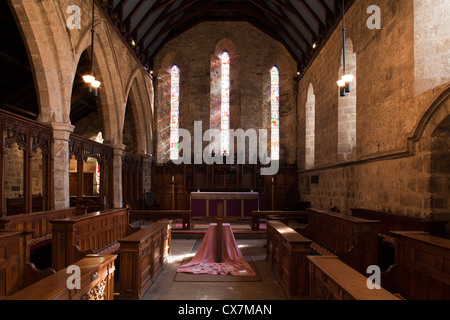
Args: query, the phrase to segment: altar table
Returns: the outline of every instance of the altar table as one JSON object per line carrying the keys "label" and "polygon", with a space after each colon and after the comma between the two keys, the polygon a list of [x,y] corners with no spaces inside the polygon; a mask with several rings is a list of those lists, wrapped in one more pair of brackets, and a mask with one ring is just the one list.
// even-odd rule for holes
{"label": "altar table", "polygon": [[259,210],[259,193],[255,192],[191,192],[191,216],[194,217],[217,216],[217,206],[219,203],[223,203],[224,212],[224,216],[229,217],[251,217],[251,212]]}
{"label": "altar table", "polygon": [[209,227],[196,254],[190,262],[177,268],[177,272],[184,273],[203,274],[222,275],[245,276],[255,276],[255,273],[243,256],[235,240],[230,224],[224,223],[222,227],[222,263],[216,263],[216,245],[217,223],[212,223]]}

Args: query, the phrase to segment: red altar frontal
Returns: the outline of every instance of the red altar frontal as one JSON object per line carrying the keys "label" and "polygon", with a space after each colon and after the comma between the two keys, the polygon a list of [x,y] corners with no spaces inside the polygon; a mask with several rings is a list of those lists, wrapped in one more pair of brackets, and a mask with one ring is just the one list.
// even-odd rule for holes
{"label": "red altar frontal", "polygon": [[259,193],[255,192],[191,192],[191,217],[217,216],[217,205],[222,202],[223,206],[224,216],[233,217],[251,217],[251,211],[259,211]]}

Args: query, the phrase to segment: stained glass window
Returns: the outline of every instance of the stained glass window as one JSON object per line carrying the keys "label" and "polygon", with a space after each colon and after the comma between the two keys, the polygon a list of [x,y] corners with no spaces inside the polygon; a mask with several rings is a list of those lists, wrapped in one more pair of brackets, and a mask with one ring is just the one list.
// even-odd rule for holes
{"label": "stained glass window", "polygon": [[279,72],[278,68],[275,65],[271,70],[271,160],[279,160],[280,141],[279,130],[279,98],[280,96],[279,91],[280,87]]}
{"label": "stained glass window", "polygon": [[[101,170],[100,165],[96,159],[96,170],[95,174],[96,190],[97,194],[100,194],[100,168]],[[102,132],[99,132],[95,140],[98,143],[103,144],[104,142]]]}
{"label": "stained glass window", "polygon": [[221,146],[222,154],[227,155],[229,154],[230,144],[230,57],[228,53],[224,52],[221,58]]}
{"label": "stained glass window", "polygon": [[179,157],[179,106],[180,84],[180,70],[175,64],[171,70],[171,112],[170,135],[170,160],[177,160]]}

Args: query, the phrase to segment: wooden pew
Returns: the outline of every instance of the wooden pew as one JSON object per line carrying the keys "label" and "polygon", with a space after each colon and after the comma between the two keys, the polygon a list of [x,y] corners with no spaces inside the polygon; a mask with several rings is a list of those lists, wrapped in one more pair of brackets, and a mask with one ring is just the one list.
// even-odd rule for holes
{"label": "wooden pew", "polygon": [[29,248],[28,243],[31,236],[30,233],[18,231],[0,230],[0,299],[10,295],[30,285],[35,282],[40,280],[55,272],[53,269],[39,270],[35,268],[34,264],[29,262]]}
{"label": "wooden pew", "polygon": [[82,216],[71,217],[64,219],[54,220],[50,221],[52,225],[53,240],[52,245],[52,264],[54,269],[58,271],[68,266],[81,259],[87,254],[116,254],[119,250],[119,245],[118,240],[136,231],[141,228],[132,228],[129,223],[128,213],[128,209],[115,209],[107,211],[92,213]]}
{"label": "wooden pew", "polygon": [[352,215],[358,217],[370,220],[376,220],[381,221],[381,229],[378,235],[379,247],[379,255],[380,265],[383,271],[387,270],[388,267],[394,263],[394,239],[390,232],[391,231],[424,231],[439,237],[444,237],[446,234],[446,226],[449,221],[447,220],[442,220],[412,217],[388,213],[365,209],[351,209]]}
{"label": "wooden pew", "polygon": [[401,300],[384,288],[371,290],[367,286],[367,282],[368,278],[352,268],[340,260],[335,256],[308,256],[309,265],[310,293],[311,300]]}
{"label": "wooden pew", "polygon": [[191,224],[191,210],[130,210],[130,222],[139,221],[140,227],[145,223],[145,219],[150,221],[155,222],[159,220],[167,220],[167,219],[171,220],[182,219],[183,223],[183,230],[190,230]]}
{"label": "wooden pew", "polygon": [[312,248],[314,252],[319,255],[335,255],[350,266],[364,275],[369,265],[378,265],[378,247],[377,236],[381,227],[381,221],[368,220],[336,213],[324,210],[313,209],[309,209],[308,225],[300,233],[313,241]]}
{"label": "wooden pew", "polygon": [[391,233],[395,240],[395,264],[385,273],[383,273],[382,279],[386,284],[386,288],[392,292],[400,294],[404,298],[410,300],[450,300],[450,240],[434,236],[426,232],[414,231],[397,231]]}
{"label": "wooden pew", "polygon": [[440,237],[444,237],[446,233],[446,226],[449,222],[449,220],[443,220],[427,218],[419,218],[371,210],[357,208],[359,209],[351,209],[352,215],[361,218],[371,220],[377,220],[381,221],[381,234],[386,235],[391,231],[425,231],[433,235]]}
{"label": "wooden pew", "polygon": [[168,262],[171,248],[171,220],[160,220],[124,238],[119,239],[120,247],[119,255],[120,257],[119,293],[117,299],[127,299],[140,300],[145,293],[158,276]]}
{"label": "wooden pew", "polygon": [[114,262],[117,256],[115,255],[106,255],[102,256],[94,255],[84,258],[76,263],[81,272],[80,276],[81,290],[69,289],[67,284],[69,277],[74,273],[67,273],[67,267],[54,274],[6,298],[6,300],[114,300],[114,270],[115,272]]}
{"label": "wooden pew", "polygon": [[[307,221],[309,213],[308,211],[252,211],[252,231],[260,231],[260,220],[272,216],[277,216],[284,220],[284,221],[288,222],[288,220],[303,220]],[[277,218],[274,218],[270,220],[277,220]]]}
{"label": "wooden pew", "polygon": [[301,298],[305,299],[309,297],[309,290],[308,267],[306,257],[312,253],[310,248],[312,241],[304,237],[294,230],[279,221],[269,221],[267,224],[267,254],[266,259],[273,271],[277,279],[290,299],[294,299]]}
{"label": "wooden pew", "polygon": [[67,209],[55,210],[31,213],[27,214],[21,214],[0,218],[0,230],[4,229],[22,231],[30,231],[32,234],[30,245],[33,246],[52,239],[52,237],[50,220],[61,219],[77,216],[76,208],[69,208]]}

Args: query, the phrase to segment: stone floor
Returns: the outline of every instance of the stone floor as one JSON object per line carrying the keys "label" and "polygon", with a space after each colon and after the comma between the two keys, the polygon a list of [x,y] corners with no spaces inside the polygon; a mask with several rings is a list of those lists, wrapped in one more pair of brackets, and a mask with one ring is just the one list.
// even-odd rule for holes
{"label": "stone floor", "polygon": [[263,246],[267,243],[265,239],[237,239],[238,246],[244,256],[251,256],[257,270],[262,280],[255,282],[175,282],[176,269],[180,266],[184,257],[189,254],[193,255],[192,251],[197,239],[179,239],[177,238],[172,240],[172,253],[170,261],[166,267],[143,297],[143,300],[287,300],[286,295],[265,260],[266,249]]}

